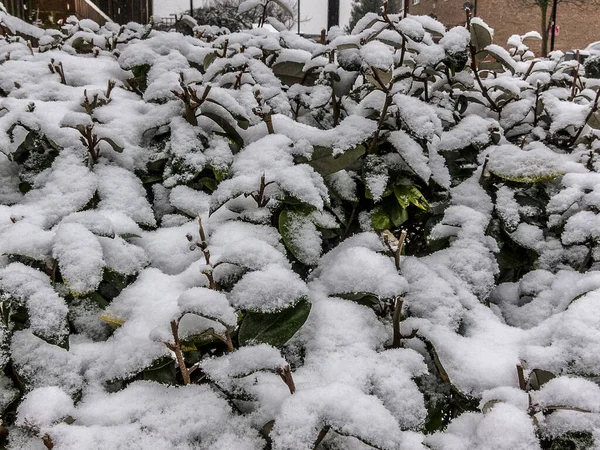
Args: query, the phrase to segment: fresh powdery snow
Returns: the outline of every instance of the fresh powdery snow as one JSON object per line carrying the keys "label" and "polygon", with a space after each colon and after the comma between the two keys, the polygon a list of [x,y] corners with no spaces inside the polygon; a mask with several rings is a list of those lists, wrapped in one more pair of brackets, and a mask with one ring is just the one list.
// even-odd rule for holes
{"label": "fresh powdery snow", "polygon": [[239,14],[255,13],[273,26],[235,32],[182,15],[169,32],[153,24],[101,24],[71,15],[59,28],[45,29],[11,16],[0,2],[0,446],[9,450],[368,450],[578,450],[600,448],[600,122],[597,65],[564,61],[559,51],[538,59],[527,45],[538,33],[510,36],[507,51],[480,17],[449,30],[435,18],[370,12],[349,33],[335,26],[317,41],[297,35],[269,15],[277,8],[292,14],[296,6],[289,0],[247,0],[239,3]]}

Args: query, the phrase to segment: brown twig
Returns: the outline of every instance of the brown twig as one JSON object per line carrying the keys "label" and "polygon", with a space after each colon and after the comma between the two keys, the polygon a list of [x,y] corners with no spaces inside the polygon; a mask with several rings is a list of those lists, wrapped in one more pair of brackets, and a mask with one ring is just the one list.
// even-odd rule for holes
{"label": "brown twig", "polygon": [[[479,75],[477,64],[476,55],[476,48],[471,41],[469,44],[469,49],[471,60],[471,68],[478,85],[484,97],[489,103],[491,109],[495,112],[500,113],[501,109],[490,96],[488,90],[484,85]],[[471,28],[471,11],[468,9],[466,9],[467,19],[467,26],[470,31]]]}
{"label": "brown twig", "polygon": [[395,299],[394,311],[393,316],[393,340],[390,348],[400,348],[402,345],[402,338],[400,330],[400,323],[402,319],[403,298],[399,296]]}
{"label": "brown twig", "polygon": [[266,182],[265,173],[261,176],[259,189],[257,193],[251,193],[252,198],[254,199],[257,204],[259,208],[265,207],[268,203],[270,199],[265,196],[265,190],[269,185],[274,183],[274,181]]}
{"label": "brown twig", "polygon": [[318,446],[323,440],[324,439],[331,428],[329,425],[325,425],[320,431],[316,439],[311,448],[315,450]]}
{"label": "brown twig", "polygon": [[569,141],[568,146],[570,147],[576,143],[588,122],[591,118],[593,114],[597,112],[599,108],[600,94],[600,89],[597,90],[594,101],[590,110],[583,124],[579,129],[575,136]]}
{"label": "brown twig", "polygon": [[374,153],[377,146],[377,142],[379,138],[381,131],[387,115],[387,112],[392,101],[392,97],[388,93],[386,96],[383,107],[381,111],[377,129],[374,135],[371,140],[368,150],[368,153]]}
{"label": "brown twig", "polygon": [[519,388],[524,391],[526,391],[526,383],[524,375],[524,371],[522,366],[523,365],[519,364],[516,366],[517,370],[518,380],[519,384]]}
{"label": "brown twig", "polygon": [[170,324],[172,333],[174,340],[174,345],[168,344],[167,345],[175,354],[182,376],[184,385],[187,385],[191,383],[190,376],[190,372],[186,366],[183,354],[181,343],[179,339],[178,331],[180,318],[177,320],[172,320]]}
{"label": "brown twig", "polygon": [[210,289],[216,290],[216,283],[214,279],[211,262],[210,256],[210,250],[208,249],[208,245],[206,235],[203,226],[201,217],[199,215],[198,219],[198,223],[200,240],[199,246],[204,256],[206,265],[210,268],[202,272],[207,277],[209,284]]}
{"label": "brown twig", "polygon": [[67,84],[63,66],[61,61],[57,64],[55,64],[55,60],[51,59],[49,65],[48,63],[49,70],[50,68],[51,73],[55,73],[59,75],[61,84],[65,85]]}
{"label": "brown twig", "polygon": [[289,364],[285,366],[277,369],[277,373],[281,378],[283,381],[287,386],[289,390],[292,395],[295,393],[296,389],[294,381],[292,375],[291,368]]}

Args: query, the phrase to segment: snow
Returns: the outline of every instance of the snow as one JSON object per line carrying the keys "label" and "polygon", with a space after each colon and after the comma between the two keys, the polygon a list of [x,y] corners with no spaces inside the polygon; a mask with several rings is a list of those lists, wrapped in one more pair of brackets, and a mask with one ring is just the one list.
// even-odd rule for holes
{"label": "snow", "polygon": [[186,291],[179,297],[178,302],[182,312],[190,312],[211,319],[216,320],[228,326],[234,326],[237,322],[237,317],[234,311],[230,306],[226,296],[225,295],[203,287],[196,287]]}
{"label": "snow", "polygon": [[[15,406],[2,416],[10,450],[77,449],[311,449],[322,432],[322,448],[358,450],[369,446],[392,450],[537,449],[572,431],[584,431],[600,442],[600,336],[600,252],[598,130],[585,124],[599,82],[581,75],[573,85],[574,63],[537,58],[533,71],[525,78],[533,57],[522,35],[510,37],[511,54],[494,43],[486,48],[512,70],[482,76],[483,93],[469,66],[459,72],[448,67],[466,52],[471,33],[461,26],[448,30],[432,17],[367,14],[349,35],[339,28],[330,30],[322,44],[284,30],[257,28],[232,34],[197,24],[194,37],[131,23],[122,28],[71,17],[61,31],[45,31],[1,13],[4,29],[39,38],[39,49],[11,37],[0,37],[0,278],[0,398],[0,407]],[[405,207],[408,220],[381,233],[373,231],[373,210],[395,216],[401,203],[392,190],[411,185],[427,198],[427,207]],[[245,345],[242,329],[258,317],[266,343]],[[92,158],[79,130],[114,141],[123,151],[101,140],[99,158]],[[541,369],[556,376],[538,389],[532,382],[520,389],[517,366],[522,367],[526,381]],[[277,74],[289,62],[295,63],[305,83],[284,84]],[[80,37],[95,43],[96,53],[79,54],[72,44]],[[395,76],[384,89],[371,83],[373,69]],[[189,100],[197,125],[177,95],[193,92],[198,96]],[[48,67],[62,63],[66,84]],[[406,232],[402,254],[393,254],[402,231]],[[275,347],[271,335],[293,336]],[[181,373],[183,364],[191,375],[190,385]],[[431,420],[437,414],[444,418],[444,427]],[[491,109],[487,94],[502,108]],[[487,27],[478,17],[471,23]],[[259,5],[251,0],[241,9]]]}
{"label": "snow", "polygon": [[52,288],[49,278],[38,271],[20,263],[13,263],[4,268],[0,269],[0,290],[5,294],[25,304],[28,310],[30,327],[31,331],[43,338],[53,340],[63,340],[67,334],[67,316],[68,310],[65,300],[58,295]]}
{"label": "snow", "polygon": [[146,198],[144,189],[140,180],[128,171],[118,167],[100,165],[96,167],[95,172],[98,177],[98,193],[100,197],[99,210],[117,210],[124,213],[133,219],[136,223],[154,226],[156,223],[152,210]]}
{"label": "snow", "polygon": [[235,384],[237,380],[251,376],[257,372],[262,371],[270,371],[274,372],[278,369],[286,367],[287,363],[276,348],[265,344],[245,347],[233,353],[217,358],[207,359],[201,363],[201,367],[204,372],[222,388],[231,389],[236,390]]}
{"label": "snow", "polygon": [[105,265],[103,257],[102,247],[96,236],[82,225],[75,223],[66,223],[60,225],[57,229],[55,242],[53,248],[52,253],[57,262],[66,285],[74,295],[82,295],[96,290],[102,278],[102,272]]}
{"label": "snow", "polygon": [[535,429],[530,417],[523,411],[511,405],[504,403],[496,404],[487,414],[465,413],[452,423],[444,433],[436,433],[426,441],[430,447],[436,450],[448,450],[462,448],[481,450],[493,448],[500,450],[516,449],[521,450],[535,450],[541,448],[535,435]]}
{"label": "snow", "polygon": [[28,393],[18,408],[17,413],[17,425],[23,425],[37,429],[44,428],[60,421],[71,415],[74,411],[73,402],[70,396],[59,388],[51,386],[36,389]]}
{"label": "snow", "polygon": [[418,143],[414,140],[405,132],[400,130],[390,133],[389,140],[411,169],[426,182],[428,181],[431,175],[431,170],[428,165],[428,158],[423,154],[422,149]]}
{"label": "snow", "polygon": [[371,293],[379,297],[387,298],[403,293],[407,288],[406,282],[396,271],[391,259],[375,252],[370,248],[362,245],[360,241],[353,245],[352,241],[346,241],[345,245],[341,245],[322,257],[319,266],[312,274],[313,284],[320,289],[331,295],[349,293]]}
{"label": "snow", "polygon": [[212,198],[213,204],[219,205],[244,193],[251,193],[259,189],[262,174],[268,183],[275,183],[266,188],[265,192],[268,198],[282,199],[286,194],[321,209],[327,200],[327,190],[321,177],[308,165],[295,165],[290,147],[292,141],[284,135],[265,136],[265,137],[247,146],[239,155],[231,167],[231,173],[233,177],[220,183]]}
{"label": "snow", "polygon": [[[313,442],[323,426],[328,425],[343,434],[359,437],[382,448],[390,449],[395,447],[400,441],[400,429],[391,414],[387,411],[376,397],[365,395],[357,389],[341,384],[333,384],[329,386],[301,392],[289,398],[283,405],[280,417],[273,430],[273,441],[275,449],[306,449],[308,443]],[[364,414],[365,409],[371,412],[369,416]]]}
{"label": "snow", "polygon": [[379,41],[374,40],[361,47],[360,54],[364,61],[368,66],[386,71],[393,65],[393,52],[388,46]]}
{"label": "snow", "polygon": [[522,150],[513,145],[502,145],[495,148],[490,154],[488,165],[488,169],[495,174],[503,178],[511,180],[531,180],[555,178],[568,172],[584,172],[585,168],[571,159],[566,155],[558,154],[543,146],[536,146]]}
{"label": "snow", "polygon": [[268,312],[280,310],[293,305],[301,298],[308,297],[309,293],[307,286],[296,273],[287,268],[276,265],[270,265],[259,271],[250,272],[243,276],[231,291],[230,300],[234,306],[242,310],[250,310]]}

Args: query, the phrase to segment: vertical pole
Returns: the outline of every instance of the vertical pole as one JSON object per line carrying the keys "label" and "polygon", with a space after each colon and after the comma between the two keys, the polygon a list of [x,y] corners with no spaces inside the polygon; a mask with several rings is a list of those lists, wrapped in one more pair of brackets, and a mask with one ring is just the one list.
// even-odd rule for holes
{"label": "vertical pole", "polygon": [[334,26],[339,26],[339,16],[340,0],[328,0],[328,13],[327,30]]}
{"label": "vertical pole", "polygon": [[557,0],[553,0],[552,21],[551,19],[552,24],[551,39],[550,51],[554,51],[555,43],[556,25],[557,9],[557,5],[558,1]]}
{"label": "vertical pole", "polygon": [[190,17],[193,17],[194,5],[194,4],[193,0],[190,0]]}
{"label": "vertical pole", "polygon": [[406,18],[409,12],[409,8],[410,0],[404,0],[403,9],[403,18]]}
{"label": "vertical pole", "polygon": [[297,31],[299,36],[301,34],[300,25],[300,6],[301,0],[297,0]]}
{"label": "vertical pole", "polygon": [[478,0],[474,0],[474,7],[473,16],[476,17],[477,17],[477,12]]}

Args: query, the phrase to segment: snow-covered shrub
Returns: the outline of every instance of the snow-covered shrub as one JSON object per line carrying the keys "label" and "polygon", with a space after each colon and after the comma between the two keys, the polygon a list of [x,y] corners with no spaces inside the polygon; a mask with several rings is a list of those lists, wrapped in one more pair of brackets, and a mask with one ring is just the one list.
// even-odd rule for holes
{"label": "snow-covered shrub", "polygon": [[[493,31],[481,19],[468,17],[466,26],[447,30],[433,18],[387,14],[367,14],[348,35],[333,28],[318,43],[284,30],[271,32],[261,28],[233,33],[181,18],[189,34],[156,31],[152,24],[103,25],[71,17],[61,31],[39,29],[0,11],[0,364],[0,438],[8,449],[126,449],[495,448],[582,448],[600,443],[597,379],[600,375],[598,176],[600,82],[576,62],[535,58],[525,42],[536,35],[511,36],[508,51],[493,42]],[[243,6],[260,8],[270,2],[250,1]]]}

